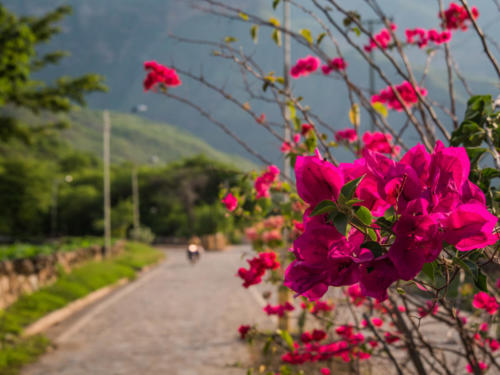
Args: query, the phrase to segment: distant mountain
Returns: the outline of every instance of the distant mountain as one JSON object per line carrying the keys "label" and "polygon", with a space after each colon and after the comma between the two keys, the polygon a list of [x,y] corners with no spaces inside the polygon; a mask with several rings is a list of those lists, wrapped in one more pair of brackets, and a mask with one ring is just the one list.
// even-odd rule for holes
{"label": "distant mountain", "polygon": [[[41,72],[40,79],[50,80],[62,74],[76,75],[94,71],[105,76],[111,92],[90,96],[90,107],[127,112],[137,104],[148,104],[149,110],[143,115],[156,121],[175,124],[201,138],[218,150],[250,157],[239,145],[195,111],[159,95],[143,92],[142,85],[144,74],[142,63],[146,60],[155,60],[167,64],[175,64],[196,73],[202,72],[207,79],[221,85],[245,102],[248,98],[237,66],[210,55],[214,48],[208,45],[186,45],[169,38],[169,33],[204,40],[222,40],[227,34],[238,38],[236,45],[241,45],[260,62],[265,70],[281,74],[282,50],[276,47],[270,38],[270,31],[262,28],[259,34],[259,46],[254,46],[249,35],[249,24],[217,18],[190,8],[197,0],[90,0],[80,1],[58,0],[1,0],[4,5],[20,14],[40,13],[65,3],[74,6],[74,13],[62,23],[64,32],[51,43],[50,47],[71,51],[72,55],[59,65]],[[187,96],[230,127],[254,148],[276,163],[280,162],[279,142],[271,137],[250,118],[217,94],[186,78],[183,85],[175,90],[180,96]],[[318,76],[292,82],[294,87],[304,98],[304,102],[337,129],[348,126],[349,101],[344,85],[340,82]],[[497,94],[499,90],[493,85],[498,81],[484,58],[479,41],[472,31],[455,33],[451,46],[462,72],[470,79],[473,92]],[[403,36],[404,27],[438,27],[437,1],[393,0],[383,2],[384,9],[389,9]],[[431,98],[446,105],[448,101],[445,66],[442,57],[442,52],[438,52],[431,65],[429,77],[425,84]],[[368,69],[363,60],[338,37],[341,47],[349,63],[348,71],[354,81],[367,88]],[[489,35],[500,35],[499,13],[493,1],[474,2],[481,14],[479,21]],[[280,10],[273,14],[270,0],[226,0],[228,4],[241,6],[248,11],[266,17],[281,17]],[[314,36],[321,32],[306,15],[294,9],[292,22],[295,28],[310,28]],[[423,70],[427,53],[414,47],[409,53],[418,74]],[[363,2],[343,0],[341,2],[359,11],[364,20],[374,17]],[[264,103],[251,103],[257,113],[264,112],[270,120],[279,116],[276,109]],[[458,113],[461,118],[467,96],[458,80]],[[405,123],[402,116],[391,114],[388,121],[397,129]],[[307,53],[305,49],[293,44],[293,60]],[[400,81],[392,68],[385,66],[390,77]],[[416,141],[416,134],[409,132],[406,137],[410,144]],[[333,58],[335,54],[326,37],[322,44],[330,50]],[[368,128],[367,115],[362,112],[362,127]],[[359,37],[359,45],[365,43],[367,38]],[[381,81],[376,80],[379,89],[385,86]],[[499,52],[492,43],[492,49],[498,57]],[[341,21],[342,16],[334,12],[334,17]],[[375,57],[382,62],[382,57],[376,52]],[[300,1],[306,6],[312,2]]]}
{"label": "distant mountain", "polygon": [[[244,170],[255,169],[256,165],[240,156],[226,153],[217,150],[202,140],[187,132],[169,124],[155,122],[132,114],[111,112],[110,117],[112,126],[111,133],[111,162],[118,163],[128,161],[140,164],[157,163],[166,163],[199,154],[203,154],[211,159],[227,163]],[[68,114],[58,115],[62,119],[66,119],[72,125],[67,129],[60,131],[60,135],[77,149],[89,152],[102,158],[103,146],[103,111],[91,110],[82,108]],[[26,110],[21,112],[9,112],[21,117],[23,121],[34,125],[40,120]]]}

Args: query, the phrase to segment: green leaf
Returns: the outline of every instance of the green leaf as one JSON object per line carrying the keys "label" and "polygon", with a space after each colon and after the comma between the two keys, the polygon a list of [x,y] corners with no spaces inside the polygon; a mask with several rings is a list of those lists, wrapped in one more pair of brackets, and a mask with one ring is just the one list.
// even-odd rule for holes
{"label": "green leaf", "polygon": [[358,37],[361,35],[361,30],[357,27],[353,27],[352,29]]}
{"label": "green leaf", "polygon": [[248,21],[249,18],[248,15],[242,12],[239,12],[239,14],[240,18],[241,18],[246,21]]}
{"label": "green leaf", "polygon": [[374,256],[374,258],[378,258],[380,256],[384,254],[384,250],[382,246],[377,242],[375,241],[367,241],[361,245],[361,248],[364,248],[370,250]]}
{"label": "green leaf", "polygon": [[257,44],[258,42],[258,36],[259,26],[257,25],[252,25],[252,27],[250,29],[250,34],[254,43]]}
{"label": "green leaf", "polygon": [[313,38],[310,30],[308,29],[300,29],[299,32],[302,37],[311,45],[313,44]]}
{"label": "green leaf", "polygon": [[294,103],[291,101],[287,102],[287,104],[288,109],[290,118],[291,119],[292,119],[296,117],[296,111]]}
{"label": "green leaf", "polygon": [[272,6],[274,11],[276,9],[280,2],[280,0],[273,0]]}
{"label": "green leaf", "polygon": [[435,280],[435,272],[436,264],[434,260],[433,262],[427,263],[424,264],[422,270],[422,271],[433,283]]}
{"label": "green leaf", "polygon": [[373,104],[372,102],[372,106],[375,111],[380,114],[384,117],[387,117],[388,115],[388,110],[386,106],[382,103],[378,102],[374,102]]}
{"label": "green leaf", "polygon": [[352,199],[355,192],[358,186],[364,177],[364,175],[356,179],[352,180],[348,182],[343,186],[341,190],[341,194],[346,198],[346,202]]}
{"label": "green leaf", "polygon": [[278,47],[281,47],[281,33],[278,29],[274,29],[276,30],[273,30],[271,37]]}
{"label": "green leaf", "polygon": [[334,202],[330,200],[323,200],[322,202],[318,203],[314,209],[310,214],[309,216],[311,217],[321,215],[327,213],[333,212],[333,211],[337,210],[337,206],[336,206],[335,202]]}
{"label": "green leaf", "polygon": [[482,291],[487,292],[488,292],[487,282],[487,278],[485,274],[480,270],[479,270],[477,275],[477,279],[474,280],[474,282],[477,288]]}
{"label": "green leaf", "polygon": [[278,330],[278,333],[281,337],[286,343],[292,351],[295,350],[294,346],[294,342],[291,336],[288,331],[284,330]]}
{"label": "green leaf", "polygon": [[356,211],[356,215],[362,223],[368,226],[372,224],[373,218],[373,217],[369,209],[364,206],[360,206]]}
{"label": "green leaf", "polygon": [[368,228],[367,231],[368,236],[369,236],[372,241],[377,241],[377,237],[376,233],[372,228]]}
{"label": "green leaf", "polygon": [[471,164],[474,165],[478,162],[482,155],[488,151],[486,148],[478,147],[467,147],[466,150],[467,153]]}
{"label": "green leaf", "polygon": [[348,219],[346,215],[342,213],[339,213],[334,217],[333,222],[334,226],[335,226],[339,233],[343,235],[347,235],[347,233]]}
{"label": "green leaf", "polygon": [[364,201],[357,198],[352,198],[354,199],[351,199],[345,202],[345,205],[350,206],[352,206],[354,204],[359,203]]}
{"label": "green leaf", "polygon": [[320,33],[317,37],[316,44],[319,46],[322,41],[326,35],[326,33],[322,32],[324,33]]}
{"label": "green leaf", "polygon": [[224,38],[224,42],[226,43],[230,43],[238,41],[237,40],[237,38],[231,36],[227,36]]}

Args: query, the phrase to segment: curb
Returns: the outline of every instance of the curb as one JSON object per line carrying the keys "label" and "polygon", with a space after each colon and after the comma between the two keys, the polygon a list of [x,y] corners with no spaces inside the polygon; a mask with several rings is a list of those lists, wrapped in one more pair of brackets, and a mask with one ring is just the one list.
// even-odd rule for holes
{"label": "curb", "polygon": [[131,279],[125,278],[119,280],[115,283],[99,289],[81,298],[74,301],[62,308],[54,311],[36,321],[25,328],[20,337],[27,337],[39,334],[47,330],[51,327],[65,320],[77,312],[91,304],[105,297],[118,288],[130,283],[136,280],[149,271],[155,268],[165,260],[163,259],[158,262],[145,267],[138,272],[135,278]]}

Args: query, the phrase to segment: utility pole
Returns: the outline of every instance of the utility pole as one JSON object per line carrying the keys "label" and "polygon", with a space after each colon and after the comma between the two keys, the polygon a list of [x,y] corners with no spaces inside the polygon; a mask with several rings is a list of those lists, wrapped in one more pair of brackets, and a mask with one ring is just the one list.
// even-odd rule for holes
{"label": "utility pole", "polygon": [[[375,69],[369,64],[369,85],[370,95],[376,94],[375,79]],[[370,19],[363,22],[368,25],[368,30],[371,36],[375,35],[374,34],[374,25],[385,25],[385,23],[378,19]],[[372,108],[369,112],[371,120],[371,132],[375,131],[376,118],[375,113]],[[375,63],[374,57],[375,59],[374,51],[372,48],[369,53],[370,59]],[[393,19],[391,16],[388,20],[392,23]]]}
{"label": "utility pole", "polygon": [[137,167],[134,162],[134,164],[132,170],[131,178],[132,184],[132,188],[133,210],[133,225],[135,231],[139,230],[140,226],[139,196],[138,177],[138,171]]}
{"label": "utility pole", "polygon": [[103,150],[104,172],[104,240],[105,248],[104,257],[109,256],[111,251],[111,210],[110,187],[110,146],[111,126],[110,115],[108,110],[103,111]]}
{"label": "utility pole", "polygon": [[[369,86],[370,94],[371,96],[375,94],[375,72],[372,66],[372,65],[369,64]],[[369,33],[373,36],[374,34],[374,25],[377,23],[381,23],[376,20],[367,20],[366,22],[368,26]],[[369,111],[371,120],[371,132],[375,131],[375,127],[376,119],[375,114],[373,109]],[[374,53],[372,48],[369,53],[370,57],[371,60],[374,61]]]}
{"label": "utility pole", "polygon": [[[291,36],[285,31],[283,37],[284,39],[283,47],[284,69],[283,73],[284,81],[284,87],[285,95],[290,94],[290,79],[291,57]],[[283,0],[283,25],[285,30],[291,30],[291,9],[289,0]],[[288,143],[291,139],[291,135],[290,112],[287,103],[284,103],[285,124],[284,139]],[[290,300],[290,292],[288,288],[283,285],[281,285],[278,290],[278,300],[280,304],[284,304]],[[288,331],[290,327],[290,321],[287,311],[283,316],[279,318],[278,325],[279,329]],[[289,159],[284,158],[283,175],[286,178],[290,178],[291,174]],[[288,233],[285,231],[284,235],[285,241],[285,252],[288,247],[287,241],[288,237]]]}

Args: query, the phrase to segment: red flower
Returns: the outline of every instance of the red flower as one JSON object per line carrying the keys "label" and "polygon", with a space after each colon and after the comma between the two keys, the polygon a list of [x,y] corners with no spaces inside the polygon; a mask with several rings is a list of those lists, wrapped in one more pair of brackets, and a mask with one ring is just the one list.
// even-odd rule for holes
{"label": "red flower", "polygon": [[496,297],[491,296],[487,293],[482,291],[478,293],[474,296],[472,306],[478,309],[483,309],[489,313],[491,315],[495,314],[497,311],[499,306],[495,298]]}
{"label": "red flower", "polygon": [[146,91],[153,89],[157,84],[163,84],[168,87],[175,87],[181,85],[182,83],[174,69],[169,68],[154,61],[147,61],[143,64],[145,69],[148,73],[143,83],[144,89]]}
{"label": "red flower", "polygon": [[240,337],[242,340],[245,339],[245,338],[251,327],[248,325],[240,325],[239,329],[238,327],[238,332],[240,333]]}

